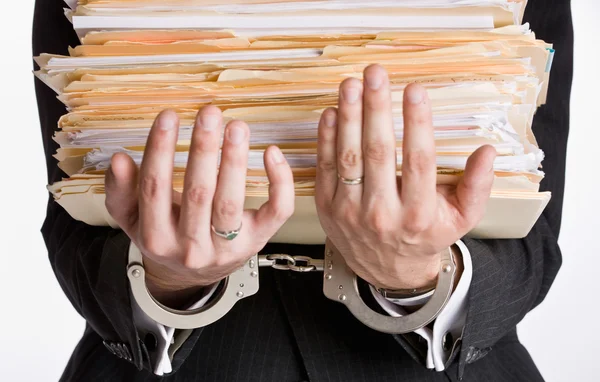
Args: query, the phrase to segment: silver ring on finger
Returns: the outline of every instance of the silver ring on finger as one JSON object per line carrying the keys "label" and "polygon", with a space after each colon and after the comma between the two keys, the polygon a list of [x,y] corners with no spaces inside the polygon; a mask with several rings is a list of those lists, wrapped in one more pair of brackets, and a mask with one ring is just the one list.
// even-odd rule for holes
{"label": "silver ring on finger", "polygon": [[229,231],[220,231],[215,228],[211,223],[211,227],[214,234],[220,237],[229,241],[233,240],[238,236],[241,231],[242,227],[242,223],[240,223],[240,225],[238,229]]}
{"label": "silver ring on finger", "polygon": [[345,178],[341,176],[342,175],[338,173],[338,177],[341,182],[346,185],[359,185],[364,183],[364,176],[353,179]]}

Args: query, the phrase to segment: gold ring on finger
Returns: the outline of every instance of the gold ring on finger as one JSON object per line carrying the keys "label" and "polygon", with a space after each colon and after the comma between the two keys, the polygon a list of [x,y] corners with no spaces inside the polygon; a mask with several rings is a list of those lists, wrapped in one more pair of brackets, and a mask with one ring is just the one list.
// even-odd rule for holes
{"label": "gold ring on finger", "polygon": [[338,177],[341,182],[346,185],[359,185],[363,183],[364,181],[364,177],[360,177],[353,179],[346,178],[342,177],[338,172]]}

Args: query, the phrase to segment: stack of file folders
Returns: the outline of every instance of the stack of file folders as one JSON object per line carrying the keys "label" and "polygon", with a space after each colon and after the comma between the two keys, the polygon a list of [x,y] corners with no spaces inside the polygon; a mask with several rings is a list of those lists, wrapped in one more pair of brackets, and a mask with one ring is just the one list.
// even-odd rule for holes
{"label": "stack of file folders", "polygon": [[537,39],[522,18],[527,0],[81,0],[67,2],[66,14],[80,37],[81,45],[69,48],[70,56],[44,54],[35,58],[40,68],[35,75],[55,90],[68,112],[60,119],[55,139],[61,146],[55,156],[66,177],[48,188],[72,217],[89,224],[117,226],[105,208],[104,174],[114,153],[126,152],[140,165],[149,130],[156,115],[165,108],[174,109],[180,117],[181,126],[175,161],[173,189],[181,191],[195,115],[202,105],[216,105],[223,111],[225,123],[233,119],[245,120],[251,129],[246,208],[257,208],[267,200],[268,186],[262,156],[268,145],[279,145],[294,171],[296,194],[296,212],[271,242],[324,244],[325,235],[318,222],[314,198],[317,126],[321,111],[337,104],[338,85],[347,77],[361,78],[366,65],[380,63],[390,75],[398,153],[398,173],[401,177],[403,124],[402,111],[403,88],[415,81],[427,87],[433,110],[439,184],[456,184],[464,170],[468,156],[483,144],[493,145],[499,153],[494,165],[495,181],[484,219],[469,235],[480,238],[516,238],[526,236],[550,199],[550,193],[539,191],[543,153],[538,147],[530,126],[537,107],[545,102],[553,51],[551,45]]}

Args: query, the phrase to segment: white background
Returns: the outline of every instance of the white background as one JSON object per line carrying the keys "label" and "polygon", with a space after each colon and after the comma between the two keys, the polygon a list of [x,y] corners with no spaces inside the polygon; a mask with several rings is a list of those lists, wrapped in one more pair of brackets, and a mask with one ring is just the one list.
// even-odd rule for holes
{"label": "white background", "polygon": [[[46,200],[44,160],[31,74],[31,24],[34,0],[19,0],[5,3],[5,10],[0,12],[1,68],[2,79],[0,93],[2,143],[0,147],[0,165],[3,169],[0,189],[0,379],[7,381],[57,381],[83,330],[84,324],[61,291],[49,265],[45,248],[39,229],[44,219]],[[598,381],[597,365],[600,354],[600,331],[596,326],[600,312],[596,305],[600,299],[600,233],[598,196],[600,185],[596,156],[600,151],[600,126],[597,113],[600,109],[599,89],[600,0],[574,0],[572,5],[576,36],[574,85],[572,96],[572,114],[567,169],[567,180],[562,231],[560,240],[564,257],[563,267],[549,295],[541,306],[528,315],[519,328],[520,335],[547,381]]]}

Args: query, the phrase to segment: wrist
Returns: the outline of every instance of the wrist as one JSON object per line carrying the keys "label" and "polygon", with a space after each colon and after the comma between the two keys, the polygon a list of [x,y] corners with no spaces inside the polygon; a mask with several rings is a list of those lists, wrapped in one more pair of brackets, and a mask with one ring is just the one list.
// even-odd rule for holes
{"label": "wrist", "polygon": [[[440,270],[442,253],[446,253],[449,249],[446,249],[441,252],[428,258],[424,261],[416,261],[412,258],[399,266],[400,270],[398,271],[394,281],[389,287],[384,287],[385,289],[394,290],[405,290],[426,291],[435,289]],[[450,247],[456,267],[456,272],[454,282],[454,289],[460,279],[463,269],[462,255],[460,249],[455,244]]]}
{"label": "wrist", "polygon": [[192,277],[184,275],[180,275],[164,265],[158,263],[144,256],[144,266],[146,273],[145,283],[149,293],[158,302],[170,308],[178,309],[181,308],[202,291],[207,285],[199,282]]}
{"label": "wrist", "polygon": [[398,266],[398,271],[393,284],[387,289],[400,290],[398,289],[406,290],[417,289],[415,290],[434,289],[437,282],[441,260],[441,252],[425,259],[419,259],[409,258],[401,262]]}

